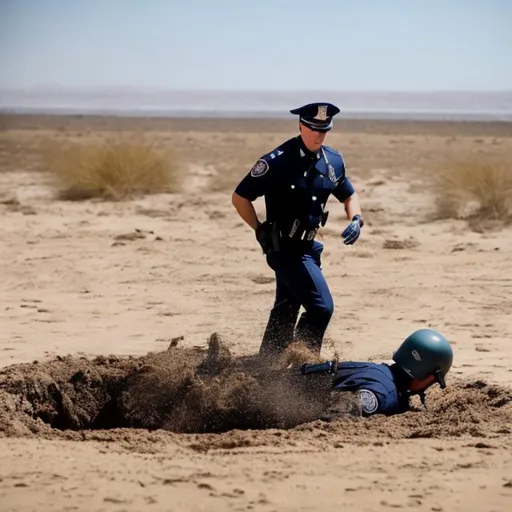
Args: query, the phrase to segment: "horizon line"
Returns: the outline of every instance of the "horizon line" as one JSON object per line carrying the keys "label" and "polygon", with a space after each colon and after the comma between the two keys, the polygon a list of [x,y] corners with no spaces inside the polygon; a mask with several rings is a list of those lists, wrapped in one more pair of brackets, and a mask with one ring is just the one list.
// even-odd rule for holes
{"label": "horizon line", "polygon": [[279,93],[318,93],[323,94],[327,93],[348,94],[408,94],[412,95],[439,94],[512,94],[512,89],[444,89],[422,90],[380,89],[334,89],[330,88],[322,89],[318,88],[290,89],[279,88],[269,89],[212,88],[192,87],[141,86],[129,85],[107,85],[75,86],[52,84],[37,84],[39,85],[21,86],[10,86],[4,87],[0,86],[0,93],[5,92],[46,92],[63,91],[76,92],[99,91],[110,91],[123,89],[127,91],[138,92],[168,92],[191,93],[268,93],[272,94]]}

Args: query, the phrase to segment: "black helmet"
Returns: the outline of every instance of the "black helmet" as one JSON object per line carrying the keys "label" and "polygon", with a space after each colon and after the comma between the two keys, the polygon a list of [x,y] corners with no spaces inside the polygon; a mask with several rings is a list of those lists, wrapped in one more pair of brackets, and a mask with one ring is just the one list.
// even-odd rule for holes
{"label": "black helmet", "polygon": [[421,329],[414,332],[407,337],[393,355],[393,359],[398,366],[414,379],[422,380],[433,374],[441,387],[445,389],[446,385],[444,377],[451,367],[453,360],[453,352],[449,343],[443,335],[436,331],[428,329]]}

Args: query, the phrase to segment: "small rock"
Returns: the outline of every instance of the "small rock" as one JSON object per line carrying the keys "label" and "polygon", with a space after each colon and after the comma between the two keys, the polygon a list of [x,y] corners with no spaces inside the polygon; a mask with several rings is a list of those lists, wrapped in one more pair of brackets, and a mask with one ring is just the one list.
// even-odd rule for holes
{"label": "small rock", "polygon": [[419,242],[414,238],[410,237],[410,238],[400,240],[396,240],[388,239],[383,242],[383,248],[386,249],[400,250],[407,249],[411,249],[419,246]]}
{"label": "small rock", "polygon": [[179,342],[180,341],[184,340],[184,336],[179,336],[171,339],[168,349],[168,350],[177,346]]}
{"label": "small rock", "polygon": [[260,275],[250,276],[251,281],[257,284],[269,284],[274,282],[274,277],[270,276]]}
{"label": "small rock", "polygon": [[12,206],[18,206],[21,204],[20,203],[17,197],[14,193],[8,192],[0,192],[0,204]]}
{"label": "small rock", "polygon": [[146,238],[146,235],[139,230],[135,230],[135,232],[126,233],[115,236],[114,240],[119,241],[133,241],[138,239],[142,239]]}
{"label": "small rock", "polygon": [[37,211],[33,208],[29,206],[21,206],[19,209],[20,212],[24,215],[37,215]]}

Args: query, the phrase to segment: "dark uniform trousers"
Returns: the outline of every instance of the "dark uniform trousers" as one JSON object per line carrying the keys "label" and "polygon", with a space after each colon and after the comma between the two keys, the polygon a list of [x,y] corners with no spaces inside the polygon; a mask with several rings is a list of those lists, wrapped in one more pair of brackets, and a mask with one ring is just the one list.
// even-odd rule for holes
{"label": "dark uniform trousers", "polygon": [[[334,305],[332,296],[321,269],[321,254],[324,246],[318,241],[314,241],[307,252],[296,250],[278,252],[267,255],[267,263],[274,270],[276,277],[276,292],[275,301],[265,330],[260,348],[260,353],[264,354],[280,352],[293,340],[303,342],[312,350],[319,353],[322,345],[322,340],[334,310]],[[295,328],[301,304],[305,308]]]}

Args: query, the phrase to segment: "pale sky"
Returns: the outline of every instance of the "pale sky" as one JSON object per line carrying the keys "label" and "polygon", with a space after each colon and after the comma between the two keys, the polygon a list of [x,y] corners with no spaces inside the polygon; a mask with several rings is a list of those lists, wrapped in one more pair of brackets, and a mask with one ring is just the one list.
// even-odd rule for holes
{"label": "pale sky", "polygon": [[228,0],[0,0],[0,88],[55,86],[86,88],[112,86],[188,89],[334,90],[392,91],[512,90],[512,0]]}

